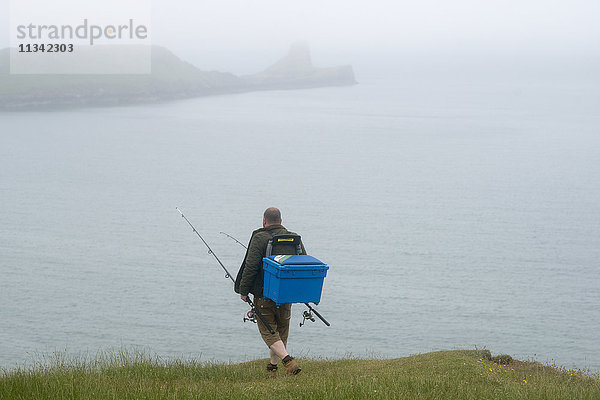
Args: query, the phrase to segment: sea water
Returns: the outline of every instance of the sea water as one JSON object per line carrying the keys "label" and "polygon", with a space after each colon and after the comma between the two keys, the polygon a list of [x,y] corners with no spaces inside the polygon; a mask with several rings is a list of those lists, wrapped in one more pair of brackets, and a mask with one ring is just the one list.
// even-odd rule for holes
{"label": "sea water", "polygon": [[223,231],[246,243],[252,230],[261,226],[263,209],[275,205],[282,210],[284,226],[301,234],[309,253],[330,265],[319,310],[332,323],[330,328],[318,321],[299,328],[303,306],[294,305],[289,351],[304,357],[397,357],[436,350],[485,348],[516,357],[600,370],[600,98],[590,85],[573,83],[455,84],[401,80],[363,82],[353,87],[247,93],[136,106],[0,114],[0,367],[33,363],[53,351],[82,354],[117,348],[140,349],[165,358],[235,361],[266,357],[267,352],[254,324],[241,322],[248,307],[235,295],[225,273],[174,208],[179,206],[234,275],[244,255],[244,248],[218,232]]}

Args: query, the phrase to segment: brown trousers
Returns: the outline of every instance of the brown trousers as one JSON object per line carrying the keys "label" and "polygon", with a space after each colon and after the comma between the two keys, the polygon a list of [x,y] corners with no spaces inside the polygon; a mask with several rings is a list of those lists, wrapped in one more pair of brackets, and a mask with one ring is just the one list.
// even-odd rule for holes
{"label": "brown trousers", "polygon": [[257,322],[258,328],[262,338],[268,347],[280,340],[287,346],[287,342],[289,331],[289,327],[291,316],[291,303],[287,303],[277,306],[274,301],[267,298],[259,297],[255,297],[254,302],[255,306],[276,333],[271,334],[261,321],[258,318]]}

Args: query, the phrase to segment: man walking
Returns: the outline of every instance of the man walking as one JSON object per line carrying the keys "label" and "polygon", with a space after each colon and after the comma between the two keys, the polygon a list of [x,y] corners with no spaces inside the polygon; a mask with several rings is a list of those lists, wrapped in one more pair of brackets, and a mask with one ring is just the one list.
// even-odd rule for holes
{"label": "man walking", "polygon": [[[241,299],[245,302],[249,293],[253,293],[255,306],[275,332],[271,334],[261,321],[257,323],[259,331],[270,352],[270,362],[267,366],[267,373],[272,376],[277,375],[278,361],[282,360],[287,374],[298,374],[301,370],[296,361],[288,353],[286,349],[291,315],[291,303],[287,303],[277,306],[274,301],[263,297],[263,258],[266,254],[268,243],[275,235],[292,233],[281,225],[282,221],[279,209],[271,207],[264,212],[263,219],[263,228],[255,230],[252,234],[245,257],[236,280],[236,290],[240,295]],[[295,249],[282,247],[274,250],[273,254],[296,254]],[[306,254],[303,244],[302,246],[302,254]]]}

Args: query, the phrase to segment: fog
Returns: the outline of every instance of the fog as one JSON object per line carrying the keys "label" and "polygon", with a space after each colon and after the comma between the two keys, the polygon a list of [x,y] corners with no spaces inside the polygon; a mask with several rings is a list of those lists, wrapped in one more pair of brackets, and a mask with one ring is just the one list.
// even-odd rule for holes
{"label": "fog", "polygon": [[[359,73],[408,66],[414,70],[431,69],[432,60],[460,68],[465,64],[490,66],[503,63],[510,67],[543,64],[558,71],[570,67],[593,71],[600,57],[598,46],[600,27],[596,20],[600,12],[600,2],[592,0],[570,1],[477,1],[473,0],[404,2],[377,0],[368,2],[333,0],[325,2],[312,0],[292,2],[270,0],[178,1],[154,0],[151,5],[153,18],[151,30],[153,44],[166,46],[182,58],[202,68],[243,73],[256,72],[283,54],[292,42],[303,39],[311,44],[314,62],[321,65],[347,63],[353,64]],[[9,45],[9,0],[2,0],[0,27],[0,49]]]}
{"label": "fog", "polygon": [[[557,360],[558,365],[600,370],[600,301],[598,263],[600,256],[600,138],[599,134],[600,1],[512,0],[396,1],[152,0],[151,40],[201,69],[245,74],[261,71],[285,54],[293,41],[309,42],[316,67],[352,65],[351,80],[311,80],[313,73],[293,88],[320,87],[309,90],[280,90],[306,70],[286,81],[246,80],[223,74],[203,74],[170,57],[151,77],[0,75],[0,241],[3,250],[0,265],[0,369],[61,348],[75,354],[118,346],[143,346],[163,358],[190,357],[229,362],[266,356],[253,324],[240,324],[246,308],[233,294],[220,269],[175,210],[180,205],[231,271],[236,271],[245,251],[218,233],[222,229],[244,241],[261,220],[261,210],[274,204],[283,208],[285,225],[302,234],[311,253],[331,264],[320,309],[333,325],[294,330],[292,354],[313,357],[367,356],[398,357],[427,351],[476,347],[493,349],[522,359]],[[103,0],[74,18],[112,23],[120,21],[139,0]],[[0,0],[0,49],[10,45],[9,0]],[[60,3],[83,0],[51,0],[60,15],[31,23],[52,24],[75,15]],[[106,64],[119,65],[113,57],[101,55]],[[27,5],[45,0],[12,0]]]}

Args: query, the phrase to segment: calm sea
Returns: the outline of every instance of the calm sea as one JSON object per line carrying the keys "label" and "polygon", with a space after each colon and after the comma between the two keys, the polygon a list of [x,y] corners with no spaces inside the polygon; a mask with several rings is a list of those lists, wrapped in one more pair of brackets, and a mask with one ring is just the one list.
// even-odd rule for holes
{"label": "calm sea", "polygon": [[107,349],[138,348],[160,356],[235,361],[265,357],[267,353],[254,324],[241,322],[247,307],[237,298],[219,266],[175,210],[179,206],[234,274],[245,250],[218,232],[224,231],[246,242],[268,206],[281,207],[285,226],[301,234],[309,252],[330,265],[319,310],[333,325],[328,328],[318,321],[299,328],[303,306],[294,306],[290,350],[293,355],[313,357],[373,356],[396,357],[437,350],[486,348],[499,353],[572,367],[600,369],[600,98],[596,87],[582,83],[538,82],[497,84],[398,80],[394,82],[364,82],[356,87],[264,92],[203,98],[152,105],[60,111],[0,114],[0,367],[34,362],[55,351],[77,354]]}

